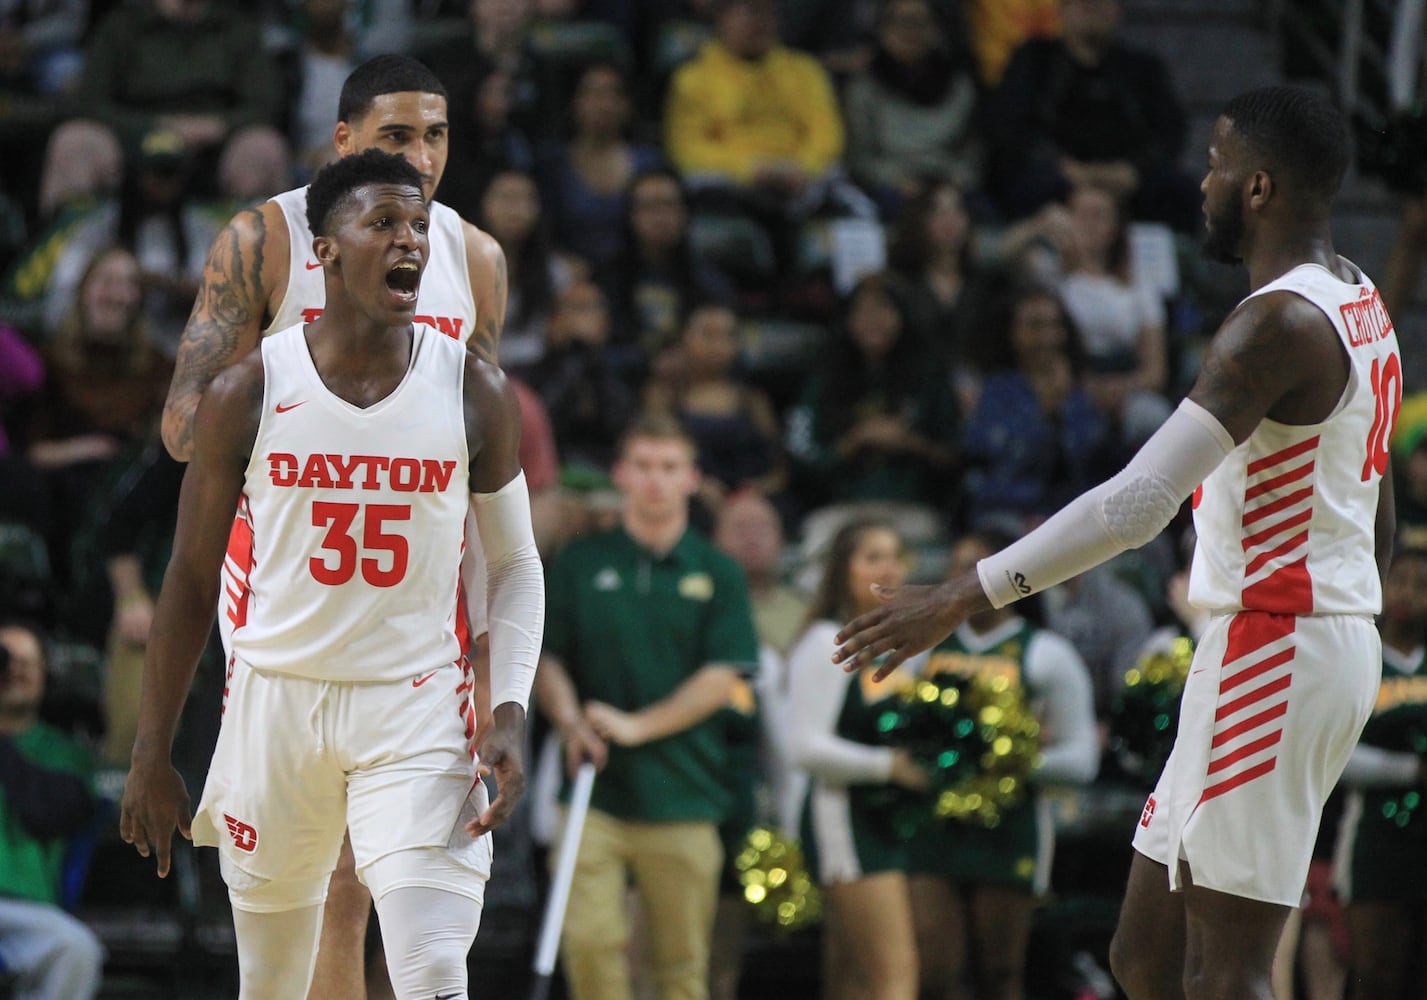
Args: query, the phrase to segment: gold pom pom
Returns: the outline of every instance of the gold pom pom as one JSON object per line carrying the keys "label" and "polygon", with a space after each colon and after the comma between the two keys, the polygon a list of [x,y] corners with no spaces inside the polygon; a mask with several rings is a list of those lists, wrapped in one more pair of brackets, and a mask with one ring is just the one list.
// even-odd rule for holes
{"label": "gold pom pom", "polygon": [[821,917],[821,899],[818,887],[807,869],[800,844],[769,828],[759,827],[750,831],[734,861],[745,899],[762,922],[784,932],[794,931],[817,922]]}

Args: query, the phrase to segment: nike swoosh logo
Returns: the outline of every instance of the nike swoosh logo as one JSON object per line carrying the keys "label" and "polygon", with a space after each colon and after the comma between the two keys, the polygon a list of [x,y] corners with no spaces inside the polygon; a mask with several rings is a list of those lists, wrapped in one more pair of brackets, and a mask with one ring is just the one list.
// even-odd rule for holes
{"label": "nike swoosh logo", "polygon": [[320,262],[306,262],[305,267],[308,271],[320,268],[322,266]]}
{"label": "nike swoosh logo", "polygon": [[275,408],[276,412],[280,414],[294,409],[304,404],[306,400],[295,403],[284,405],[279,403]]}
{"label": "nike swoosh logo", "polygon": [[434,670],[425,675],[412,681],[412,687],[417,688],[421,686],[434,676],[438,671]]}

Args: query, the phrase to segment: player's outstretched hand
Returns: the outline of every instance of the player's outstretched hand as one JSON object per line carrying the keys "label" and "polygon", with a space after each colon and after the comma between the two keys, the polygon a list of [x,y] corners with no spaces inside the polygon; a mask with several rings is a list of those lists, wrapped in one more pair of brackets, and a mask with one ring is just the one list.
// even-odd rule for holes
{"label": "player's outstretched hand", "polygon": [[474,838],[501,826],[510,816],[524,793],[526,777],[524,757],[525,735],[525,713],[522,706],[509,701],[497,707],[493,713],[494,724],[489,734],[478,748],[482,766],[495,776],[498,794],[483,814],[465,825],[467,832]]}
{"label": "player's outstretched hand", "polygon": [[[966,580],[960,578],[937,585],[906,585],[895,589],[873,584],[873,592],[884,602],[883,606],[856,618],[840,631],[835,640],[839,647],[831,658],[850,674],[879,660],[874,678],[880,681],[907,659],[945,639],[968,615],[979,608],[961,596]],[[985,606],[985,598],[976,580],[976,592]]]}
{"label": "player's outstretched hand", "polygon": [[151,849],[157,858],[157,875],[163,879],[170,872],[172,839],[175,829],[191,842],[191,815],[190,800],[183,779],[167,759],[162,761],[146,762],[134,761],[126,780],[121,805],[120,832],[123,840],[133,845],[141,856],[149,858]]}

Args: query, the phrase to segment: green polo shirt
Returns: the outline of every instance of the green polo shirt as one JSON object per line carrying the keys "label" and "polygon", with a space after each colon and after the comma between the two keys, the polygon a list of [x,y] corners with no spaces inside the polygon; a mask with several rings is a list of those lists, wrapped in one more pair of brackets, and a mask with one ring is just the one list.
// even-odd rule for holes
{"label": "green polo shirt", "polygon": [[[665,698],[702,667],[716,663],[751,672],[757,663],[757,645],[746,584],[741,568],[691,528],[662,558],[641,546],[621,527],[570,543],[555,560],[548,573],[545,651],[562,661],[582,701],[599,700],[632,712]],[[595,782],[592,806],[619,818],[642,821],[722,821],[732,805],[727,777],[728,749],[717,715],[681,733],[635,748],[611,746],[608,763]]]}
{"label": "green polo shirt", "polygon": [[[0,896],[55,904],[59,902],[60,884],[67,842],[64,838],[38,839],[25,830],[5,799],[4,791],[0,788]],[[20,755],[41,767],[93,781],[93,760],[80,744],[53,727],[40,722],[14,740]]]}

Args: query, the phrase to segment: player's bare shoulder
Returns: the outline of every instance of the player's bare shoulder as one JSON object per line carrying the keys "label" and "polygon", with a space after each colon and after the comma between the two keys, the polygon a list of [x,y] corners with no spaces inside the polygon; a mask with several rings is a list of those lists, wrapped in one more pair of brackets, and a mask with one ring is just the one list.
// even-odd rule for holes
{"label": "player's bare shoulder", "polygon": [[504,325],[508,295],[507,263],[502,249],[494,237],[464,219],[462,225],[470,282],[477,310],[477,319],[467,346],[469,350],[488,362],[497,363],[500,334]]}
{"label": "player's bare shoulder", "polygon": [[1242,441],[1264,417],[1291,424],[1314,423],[1326,417],[1346,386],[1348,364],[1341,343],[1330,321],[1317,306],[1293,292],[1278,290],[1248,298],[1227,317],[1210,343],[1190,398],[1215,415],[1236,441]]}
{"label": "player's bare shoulder", "polygon": [[469,454],[472,458],[471,489],[477,492],[487,492],[501,488],[519,469],[520,414],[518,400],[509,379],[501,369],[469,351],[465,355],[464,406]]}
{"label": "player's bare shoulder", "polygon": [[265,393],[265,378],[262,351],[256,349],[219,373],[203,393],[195,419],[196,449],[247,458],[255,442],[262,415]]}

